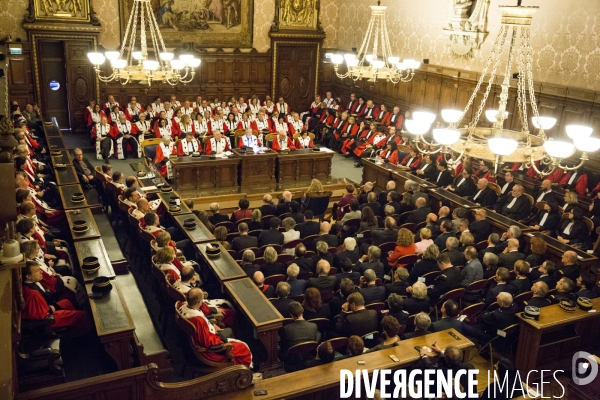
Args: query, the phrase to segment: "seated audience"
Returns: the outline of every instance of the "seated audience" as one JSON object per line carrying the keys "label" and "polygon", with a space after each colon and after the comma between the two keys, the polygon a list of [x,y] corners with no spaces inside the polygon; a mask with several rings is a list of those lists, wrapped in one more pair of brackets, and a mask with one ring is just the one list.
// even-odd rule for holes
{"label": "seated audience", "polygon": [[395,265],[399,258],[406,255],[410,255],[415,254],[415,250],[414,237],[411,231],[405,228],[400,228],[398,234],[396,241],[396,246],[393,251],[389,251],[387,259],[388,263],[391,266]]}
{"label": "seated audience", "polygon": [[333,265],[334,258],[332,254],[328,251],[329,248],[326,242],[322,241],[317,241],[316,244],[315,248],[316,252],[314,256],[313,255],[314,264],[316,265],[319,261],[324,260],[325,260],[331,265]]}
{"label": "seated audience", "polygon": [[338,236],[330,234],[331,228],[331,223],[325,221],[320,224],[320,230],[319,235],[314,242],[323,241],[327,243],[328,247],[338,247],[339,243]]}
{"label": "seated audience", "polygon": [[343,246],[344,250],[337,252],[334,256],[334,266],[339,269],[341,265],[341,260],[346,258],[350,260],[354,264],[358,263],[359,257],[359,252],[356,246],[356,240],[351,237],[347,237],[344,241]]}
{"label": "seated audience", "polygon": [[462,333],[462,322],[457,319],[460,310],[457,303],[452,300],[448,300],[443,303],[441,309],[442,317],[437,321],[432,323],[431,328],[432,332],[437,332],[452,328],[456,330],[460,333]]}
{"label": "seated audience", "polygon": [[412,296],[404,300],[403,309],[410,315],[414,315],[420,312],[430,313],[430,300],[428,296],[427,288],[424,283],[420,282],[415,282],[413,285],[407,288],[407,292]]}
{"label": "seated audience", "polygon": [[219,203],[214,202],[216,203],[211,203],[209,207],[212,214],[209,218],[209,221],[214,225],[216,225],[222,222],[228,221],[229,219],[227,216],[219,213],[220,207]]}
{"label": "seated audience", "polygon": [[228,233],[227,228],[223,226],[219,226],[215,228],[214,235],[217,241],[223,246],[225,250],[229,250],[231,247],[230,248],[230,244],[227,240],[227,237]]}
{"label": "seated audience", "polygon": [[536,282],[543,282],[548,285],[549,289],[552,289],[557,285],[554,277],[554,273],[556,269],[554,262],[550,261],[544,261],[538,269],[539,276]]}
{"label": "seated audience", "polygon": [[382,330],[383,328],[384,341],[376,346],[368,350],[367,353],[394,347],[399,345],[400,339],[398,335],[401,326],[398,320],[392,316],[387,315],[382,318],[381,324]]}
{"label": "seated audience", "polygon": [[496,300],[499,306],[499,308],[491,312],[485,312],[478,317],[476,325],[470,325],[463,322],[463,333],[467,336],[476,338],[481,343],[486,343],[497,335],[498,330],[502,330],[518,321],[515,314],[518,310],[518,306],[513,303],[513,297],[510,293],[504,292],[500,292],[497,296]]}
{"label": "seated audience", "polygon": [[275,298],[276,294],[274,286],[265,284],[264,281],[264,276],[261,271],[256,271],[253,276],[253,280],[256,285],[259,289],[268,299],[273,298]]}
{"label": "seated audience", "polygon": [[486,293],[485,299],[486,307],[495,302],[497,297],[499,293],[504,292],[510,293],[510,294],[514,293],[515,289],[512,285],[508,284],[508,281],[510,277],[509,269],[503,267],[499,267],[496,271],[495,278],[496,285],[489,287]]}
{"label": "seated audience", "polygon": [[514,288],[514,292],[510,292],[515,296],[516,296],[522,293],[529,291],[531,287],[531,283],[527,276],[529,273],[529,264],[523,260],[519,260],[514,263],[514,270],[516,274],[516,278],[509,283]]}
{"label": "seated audience", "polygon": [[405,333],[401,336],[403,340],[409,339],[426,335],[432,332],[429,330],[431,325],[431,320],[428,314],[424,312],[419,312],[415,317],[415,329],[413,332]]}
{"label": "seated audience", "polygon": [[556,293],[550,297],[553,304],[558,304],[561,300],[565,299],[570,300],[574,300],[575,296],[573,293],[576,287],[575,283],[570,279],[566,277],[562,277],[557,281],[556,286]]}
{"label": "seated audience", "polygon": [[383,279],[385,272],[383,264],[380,262],[381,256],[381,249],[376,246],[369,246],[368,253],[364,255],[358,260],[354,269],[362,275],[364,275],[365,271],[369,269],[373,270],[375,273],[377,278]]}
{"label": "seated audience", "polygon": [[325,318],[329,319],[331,317],[330,310],[327,304],[324,304],[322,301],[321,294],[318,289],[309,287],[306,290],[304,294],[304,301],[302,305],[304,309],[304,314],[307,320],[318,318]]}
{"label": "seated audience", "polygon": [[333,292],[335,288],[337,280],[335,276],[329,275],[330,269],[330,264],[326,260],[322,260],[317,263],[316,269],[316,277],[310,278],[308,282],[308,287],[316,288],[320,293],[324,293]]}
{"label": "seated audience", "polygon": [[523,306],[532,306],[540,308],[551,305],[551,301],[548,299],[546,299],[547,294],[549,289],[547,284],[541,281],[537,281],[531,286],[531,290],[533,294],[532,298],[528,300],[523,302]]}
{"label": "seated audience", "polygon": [[594,275],[590,272],[582,272],[576,281],[577,286],[579,290],[575,294],[576,297],[585,297],[591,299],[599,297],[598,293],[594,290],[597,285],[597,281]]}
{"label": "seated audience", "polygon": [[354,292],[348,296],[347,301],[342,306],[342,312],[335,318],[335,331],[338,335],[346,337],[356,335],[361,337],[367,334],[377,330],[378,322],[377,312],[373,310],[368,310],[364,308],[364,298],[360,293]]}
{"label": "seated audience", "polygon": [[269,246],[264,250],[263,257],[266,263],[259,268],[263,273],[265,277],[270,277],[268,276],[283,274],[284,272],[284,265],[277,262],[278,255],[276,251],[273,247]]}
{"label": "seated audience", "polygon": [[238,204],[239,208],[232,213],[230,220],[235,223],[235,222],[240,220],[243,219],[247,219],[251,218],[252,212],[252,210],[249,210],[249,200],[245,197],[244,197],[239,200]]}
{"label": "seated audience", "polygon": [[331,345],[330,341],[326,340],[320,344],[317,348],[317,354],[315,359],[307,361],[303,364],[305,368],[309,368],[322,365],[333,362],[336,358],[336,353]]}
{"label": "seated audience", "polygon": [[409,316],[408,312],[404,310],[403,304],[405,299],[400,295],[395,293],[391,293],[388,297],[386,301],[389,311],[387,315],[394,316],[401,325],[405,325],[406,322]]}
{"label": "seated audience", "polygon": [[258,240],[255,236],[251,236],[248,234],[249,230],[248,226],[244,221],[238,225],[239,236],[234,238],[231,243],[231,250],[238,252],[242,251],[242,250],[254,247],[258,247]]}
{"label": "seated audience", "polygon": [[507,247],[504,253],[500,254],[498,258],[498,266],[502,267],[511,268],[513,267],[516,261],[525,259],[525,255],[519,252],[519,240],[511,238],[507,240]]}
{"label": "seated audience", "polygon": [[277,299],[271,299],[271,302],[274,306],[284,318],[289,318],[291,317],[289,309],[289,306],[294,300],[288,298],[290,291],[290,287],[289,283],[285,282],[279,282],[276,287]]}
{"label": "seated audience", "polygon": [[[282,222],[283,227],[285,228],[285,232],[283,232],[283,243],[284,245],[292,241],[300,239],[300,233],[294,229],[296,225],[296,221],[290,217],[286,217]],[[295,249],[291,248],[289,249],[284,249],[283,254],[293,254]]]}
{"label": "seated audience", "polygon": [[413,284],[417,281],[419,277],[422,277],[428,273],[440,270],[439,269],[437,263],[437,259],[440,253],[438,247],[434,244],[429,246],[428,246],[421,256],[421,260],[414,264],[413,268],[410,271],[408,281],[409,284]]}
{"label": "seated audience", "polygon": [[388,296],[393,293],[398,295],[407,296],[406,290],[409,285],[408,279],[410,274],[406,268],[397,268],[393,275],[393,283],[385,283],[384,287]]}
{"label": "seated audience", "polygon": [[385,287],[381,286],[377,286],[376,281],[377,278],[374,271],[371,269],[367,269],[364,273],[360,280],[360,292],[364,299],[365,304],[369,304],[381,302],[385,301],[386,295],[386,291]]}
{"label": "seated audience", "polygon": [[299,272],[299,268],[297,264],[292,264],[287,267],[286,271],[287,279],[287,283],[290,284],[290,297],[296,297],[304,294],[305,289],[307,285],[307,281],[302,279],[297,279]]}
{"label": "seated audience", "polygon": [[260,247],[268,245],[283,245],[284,241],[284,237],[283,233],[278,230],[281,224],[281,220],[277,217],[272,217],[269,222],[269,229],[266,229],[261,232],[258,238],[258,243]]}
{"label": "seated audience", "polygon": [[287,266],[294,262],[300,269],[300,274],[315,273],[315,266],[313,258],[305,256],[307,249],[303,243],[299,243],[293,250],[294,252],[295,258],[287,263]]}
{"label": "seated audience", "polygon": [[296,226],[296,230],[300,232],[300,238],[304,239],[308,236],[318,235],[320,231],[320,225],[318,221],[313,221],[313,212],[310,210],[305,210],[303,217],[303,221]]}
{"label": "seated audience", "polygon": [[[252,278],[257,271],[261,271],[261,266],[254,264],[256,258],[254,251],[250,250],[245,250],[242,255],[242,261],[241,268],[248,276]],[[264,279],[264,274],[263,277]]]}

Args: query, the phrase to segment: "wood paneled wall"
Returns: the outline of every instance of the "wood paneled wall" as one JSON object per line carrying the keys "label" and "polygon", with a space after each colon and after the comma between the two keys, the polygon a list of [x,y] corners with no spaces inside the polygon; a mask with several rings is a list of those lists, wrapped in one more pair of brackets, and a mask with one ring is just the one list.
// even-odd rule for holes
{"label": "wood paneled wall", "polygon": [[[377,104],[385,103],[389,111],[395,104],[402,110],[428,110],[440,115],[440,111],[445,108],[464,109],[477,84],[478,74],[471,72],[451,70],[445,68],[426,65],[422,65],[415,75],[411,82],[394,84],[385,81],[369,82],[365,80],[353,81],[349,78],[343,79],[337,78],[332,64],[323,57],[320,66],[320,94],[329,91],[346,102],[352,92],[372,100]],[[535,83],[535,94],[540,115],[557,118],[557,125],[545,134],[549,137],[566,138],[565,127],[570,124],[582,124],[595,128],[593,136],[600,137],[600,92]],[[516,99],[516,80],[512,79],[507,109],[509,115],[504,127],[517,130],[521,128]],[[489,94],[485,109],[497,108],[501,89],[497,79]],[[487,79],[478,92],[474,102],[475,107],[471,107],[463,122],[468,124],[482,100],[487,84]],[[594,154],[589,157],[594,161],[589,163],[596,170],[600,170],[600,154]],[[530,129],[536,135],[537,131],[531,124],[531,107],[528,103],[528,117]],[[491,126],[482,112],[479,125]]]}
{"label": "wood paneled wall", "polygon": [[199,55],[202,61],[194,79],[191,83],[184,85],[180,84],[175,87],[165,84],[152,83],[150,87],[146,85],[130,84],[123,86],[118,83],[100,84],[100,100],[104,103],[109,94],[114,95],[116,100],[123,104],[128,103],[131,96],[136,96],[138,102],[145,105],[151,103],[156,95],[160,95],[163,101],[172,95],[176,95],[178,100],[182,102],[187,99],[193,102],[198,94],[211,101],[216,97],[222,100],[228,100],[232,96],[248,98],[255,94],[262,99],[271,92],[271,53],[228,53],[219,52],[215,53],[203,53]]}
{"label": "wood paneled wall", "polygon": [[22,42],[23,50],[21,55],[8,55],[9,64],[8,69],[8,79],[9,103],[14,100],[18,101],[22,111],[26,104],[36,102],[35,93],[33,71],[33,65],[31,57],[30,42]]}

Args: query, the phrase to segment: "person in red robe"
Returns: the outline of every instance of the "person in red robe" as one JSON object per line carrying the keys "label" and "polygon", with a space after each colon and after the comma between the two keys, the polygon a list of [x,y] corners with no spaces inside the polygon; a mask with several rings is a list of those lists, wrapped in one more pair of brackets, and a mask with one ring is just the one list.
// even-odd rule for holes
{"label": "person in red robe", "polygon": [[376,136],[377,132],[377,125],[375,122],[371,122],[368,129],[363,127],[363,129],[358,136],[357,140],[350,146],[350,150],[353,152],[356,157],[360,158],[364,152],[366,148],[370,145],[372,148],[372,139]]}
{"label": "person in red robe", "polygon": [[177,141],[177,156],[190,156],[193,152],[202,153],[202,147],[200,143],[194,136],[193,131],[188,131],[190,132],[186,132],[185,138],[181,140]]}
{"label": "person in red robe", "polygon": [[495,175],[492,175],[492,171],[490,170],[490,166],[489,162],[482,160],[480,162],[480,169],[476,171],[475,172],[474,174],[477,178],[482,179],[487,179],[488,181],[489,182],[496,183],[496,179]]}
{"label": "person in red robe", "polygon": [[288,136],[286,131],[280,131],[277,137],[273,139],[272,146],[271,144],[272,149],[276,151],[286,150],[295,150],[295,147],[293,143],[291,138]]}
{"label": "person in red robe", "polygon": [[397,165],[399,161],[398,158],[398,154],[397,143],[393,141],[391,141],[387,143],[387,148],[382,151],[379,156],[379,160],[382,162],[388,162],[392,164]]}
{"label": "person in red robe", "polygon": [[386,126],[394,126],[397,130],[401,130],[402,129],[403,121],[403,117],[398,106],[397,106],[393,108],[393,112],[392,114],[388,114],[387,118],[382,121],[382,124]]}
{"label": "person in red robe", "polygon": [[[230,350],[233,357],[233,361],[234,365],[244,365],[253,368],[251,351],[246,343],[232,338],[224,338],[218,334],[223,329],[218,326],[211,323],[207,317],[210,310],[203,301],[204,299],[204,294],[201,289],[195,288],[189,291],[187,297],[187,302],[178,306],[178,311],[182,317],[186,319],[193,324],[196,330],[195,336],[191,337],[192,341],[197,345],[204,348],[210,348],[214,346],[220,346],[224,350]],[[217,362],[226,361],[228,358],[224,352],[215,352],[212,351],[204,353],[204,357],[212,361]]]}
{"label": "person in red robe", "polygon": [[226,151],[230,151],[230,145],[228,139],[222,137],[221,131],[215,130],[213,133],[213,137],[209,139],[206,143],[205,148],[205,154],[209,155],[213,154],[220,154]]}
{"label": "person in red robe", "polygon": [[91,321],[86,312],[81,310],[76,310],[70,301],[65,299],[54,301],[52,297],[40,283],[43,279],[43,275],[40,266],[34,262],[28,261],[22,271],[23,281],[22,291],[25,304],[21,314],[22,320],[43,320],[52,315],[54,319],[53,328],[69,327],[73,335],[83,334],[90,330],[91,326]]}
{"label": "person in red robe", "polygon": [[160,174],[164,177],[168,179],[172,179],[173,175],[171,163],[168,157],[172,154],[176,154],[176,149],[174,145],[171,141],[171,136],[163,136],[162,141],[156,148],[156,152],[154,160],[154,163],[158,169]]}
{"label": "person in red robe", "polygon": [[238,143],[238,148],[242,148],[249,147],[249,148],[260,147],[262,146],[260,139],[254,135],[252,129],[248,127],[245,131],[246,133],[245,135],[240,137]]}
{"label": "person in red robe", "polygon": [[131,121],[133,123],[137,122],[139,119],[140,114],[144,113],[145,111],[144,107],[141,104],[137,103],[137,101],[136,97],[131,97],[130,103],[129,103],[125,109],[125,113],[127,120]]}
{"label": "person in red robe", "polygon": [[[346,157],[351,157],[352,155],[351,151],[355,142],[356,142],[359,137],[359,133],[365,130],[365,123],[366,122],[362,121],[359,126],[356,130],[356,124],[352,125],[352,128],[350,128],[350,132],[346,138],[343,142],[339,152],[346,155]],[[351,125],[354,117],[349,118]]]}
{"label": "person in red robe", "polygon": [[294,144],[297,149],[309,148],[313,148],[314,147],[312,139],[309,135],[307,131],[303,131],[300,136],[297,137]]}

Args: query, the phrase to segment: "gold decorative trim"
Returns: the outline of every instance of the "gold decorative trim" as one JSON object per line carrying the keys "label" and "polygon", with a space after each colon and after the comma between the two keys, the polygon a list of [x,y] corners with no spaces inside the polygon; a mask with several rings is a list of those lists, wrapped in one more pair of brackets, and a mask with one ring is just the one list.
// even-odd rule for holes
{"label": "gold decorative trim", "polygon": [[27,30],[54,31],[66,31],[89,32],[94,32],[100,33],[102,29],[100,26],[70,24],[58,23],[54,24],[23,23],[23,27]]}

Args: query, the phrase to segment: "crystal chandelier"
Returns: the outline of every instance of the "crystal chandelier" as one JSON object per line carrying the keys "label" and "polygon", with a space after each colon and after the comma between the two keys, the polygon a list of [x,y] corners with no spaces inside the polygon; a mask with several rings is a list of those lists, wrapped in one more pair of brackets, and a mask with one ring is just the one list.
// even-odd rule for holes
{"label": "crystal chandelier", "polygon": [[[416,136],[414,141],[420,153],[431,154],[442,152],[449,165],[454,163],[449,157],[451,152],[459,153],[458,160],[465,156],[473,157],[493,162],[495,173],[503,162],[522,162],[527,168],[532,167],[539,175],[546,176],[560,168],[566,171],[580,168],[589,159],[587,154],[600,149],[600,139],[590,137],[593,128],[577,125],[566,126],[566,133],[572,141],[547,139],[545,132],[555,126],[556,118],[539,116],[534,90],[532,67],[533,63],[533,50],[530,43],[531,35],[530,29],[533,15],[540,7],[521,6],[520,0],[517,6],[500,6],[502,13],[502,23],[491,52],[476,86],[464,110],[444,109],[441,113],[443,120],[449,124],[447,129],[433,129],[433,142],[427,142],[423,135],[428,132],[436,118],[435,114],[426,111],[414,112],[413,119],[405,121],[407,130]],[[520,131],[505,129],[503,125],[508,115],[506,109],[513,66],[516,62],[518,72],[517,81],[517,106],[521,127]],[[492,124],[491,128],[477,126],[486,104],[497,73],[504,74],[498,108],[485,111],[485,117]],[[475,98],[486,80],[487,87],[471,121],[459,129],[461,121],[473,105]],[[572,167],[563,166],[562,161],[575,153],[575,149],[581,150],[580,163]],[[527,103],[529,101],[532,114],[531,123],[537,131],[537,136],[530,132]],[[428,145],[428,150],[420,146],[421,141]],[[547,168],[537,168],[536,161]]]}
{"label": "crystal chandelier", "polygon": [[[191,55],[181,54],[178,59],[174,59],[174,54],[167,51],[149,0],[134,0],[133,5],[120,51],[107,51],[103,54],[98,52],[91,52],[87,54],[90,61],[93,65],[97,76],[103,82],[117,81],[124,85],[132,81],[138,81],[149,85],[153,82],[163,82],[172,85],[191,82],[195,75],[195,70],[200,64],[201,60]],[[104,63],[106,58],[110,61],[112,72],[109,76],[101,76],[100,66]],[[150,35],[152,46],[149,54],[147,43],[147,29]],[[140,42],[136,43],[138,32],[138,19],[140,24],[139,29]],[[135,50],[138,45],[140,50]]]}
{"label": "crystal chandelier", "polygon": [[[394,83],[403,82],[409,82],[414,77],[415,71],[421,63],[413,59],[406,59],[400,62],[400,57],[392,55],[385,19],[386,6],[380,6],[380,0],[377,6],[370,6],[372,12],[367,31],[357,55],[352,53],[340,54],[333,54],[331,58],[337,77],[344,79],[349,77],[356,81],[360,79],[367,78],[370,82],[374,82],[378,79],[383,79]],[[345,61],[347,72],[339,73],[339,66]]]}

